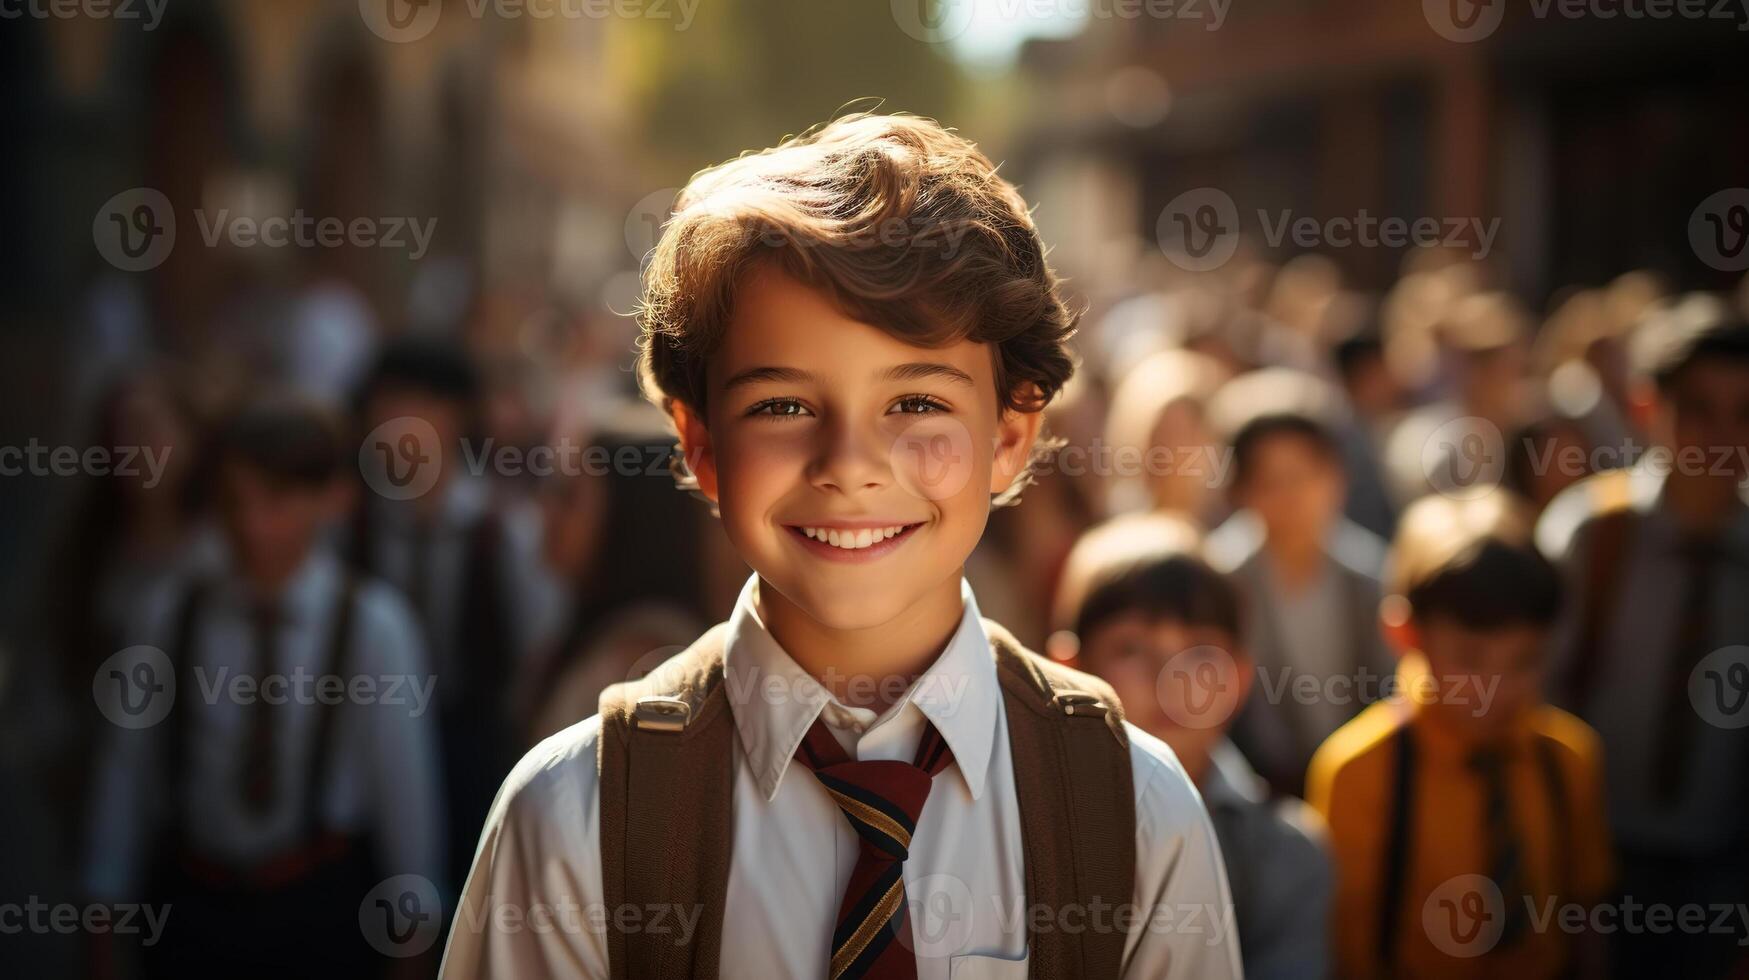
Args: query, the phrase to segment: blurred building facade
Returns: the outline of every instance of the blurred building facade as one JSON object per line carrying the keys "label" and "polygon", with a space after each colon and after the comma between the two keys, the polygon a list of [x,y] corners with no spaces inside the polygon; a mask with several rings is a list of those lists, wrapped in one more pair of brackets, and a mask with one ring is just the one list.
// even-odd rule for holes
{"label": "blurred building facade", "polygon": [[[1690,247],[1687,219],[1710,193],[1749,184],[1749,132],[1740,123],[1749,80],[1741,25],[1713,14],[1745,15],[1706,4],[1707,18],[1633,16],[1649,5],[1510,3],[1500,0],[1277,0],[1254,4],[1195,1],[1135,7],[1173,11],[1172,16],[1091,16],[1087,31],[1068,41],[1033,41],[1022,56],[1027,98],[1038,106],[1016,144],[1025,174],[1048,183],[1054,173],[1090,169],[1104,180],[1109,211],[1069,210],[1081,221],[1107,225],[1058,230],[1074,242],[1126,234],[1152,241],[1155,219],[1175,196],[1189,189],[1215,186],[1234,198],[1249,233],[1257,210],[1317,217],[1377,216],[1500,219],[1500,234],[1489,259],[1505,284],[1538,303],[1564,284],[1601,282],[1628,268],[1650,267],[1691,288],[1727,288],[1736,276],[1707,266]],[[1401,250],[1327,246],[1357,283],[1380,288],[1398,275]],[[1278,262],[1295,253],[1292,241],[1265,253]]]}

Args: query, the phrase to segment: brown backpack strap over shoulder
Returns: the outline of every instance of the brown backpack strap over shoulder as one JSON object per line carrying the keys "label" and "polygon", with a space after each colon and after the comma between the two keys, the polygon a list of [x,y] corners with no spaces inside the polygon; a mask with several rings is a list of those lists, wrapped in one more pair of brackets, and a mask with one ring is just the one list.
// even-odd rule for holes
{"label": "brown backpack strap over shoulder", "polygon": [[[600,836],[610,973],[617,980],[718,975],[723,915],[732,851],[733,719],[723,681],[724,626],[719,626],[643,680],[613,686],[600,698]],[[1046,979],[1119,976],[1128,933],[1115,929],[1116,909],[1133,901],[1135,822],[1133,780],[1120,703],[1105,683],[1026,651],[1003,627],[986,620],[1006,709],[1025,853],[1027,902],[1076,927],[1042,929],[1029,934],[1029,974]],[[642,929],[658,907],[671,922],[675,910],[699,917],[689,945],[677,945],[675,933]]]}
{"label": "brown backpack strap over shoulder", "polygon": [[1040,921],[1030,914],[1033,909],[1049,909],[1051,922],[1085,922],[1086,929],[1053,928],[1029,932],[1029,975],[1034,978],[1114,977],[1120,975],[1128,934],[1117,928],[1117,910],[1134,902],[1135,802],[1128,741],[1119,700],[1106,683],[1026,650],[1002,626],[986,619],[984,625],[995,654],[1006,711],[1024,844],[1028,922]]}
{"label": "brown backpack strap over shoulder", "polygon": [[[612,686],[600,696],[600,840],[610,972],[615,980],[717,976],[723,915],[732,845],[733,719],[723,681],[724,626],[719,625],[643,679]],[[698,916],[689,944],[680,944],[676,922]],[[655,929],[656,922],[671,923],[669,929]]]}

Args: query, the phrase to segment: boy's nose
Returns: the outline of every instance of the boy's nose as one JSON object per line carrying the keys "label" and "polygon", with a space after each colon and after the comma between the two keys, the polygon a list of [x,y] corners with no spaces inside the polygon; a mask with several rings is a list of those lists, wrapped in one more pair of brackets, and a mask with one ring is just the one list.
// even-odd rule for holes
{"label": "boy's nose", "polygon": [[816,488],[846,492],[883,487],[890,478],[890,446],[884,444],[878,432],[861,428],[847,421],[840,421],[822,428],[809,478]]}

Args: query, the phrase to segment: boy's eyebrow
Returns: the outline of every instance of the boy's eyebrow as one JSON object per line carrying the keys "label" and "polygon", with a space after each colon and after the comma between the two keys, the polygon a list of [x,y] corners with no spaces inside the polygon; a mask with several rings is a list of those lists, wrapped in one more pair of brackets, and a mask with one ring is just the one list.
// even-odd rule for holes
{"label": "boy's eyebrow", "polygon": [[[884,378],[893,381],[911,381],[939,378],[975,388],[975,381],[969,374],[949,365],[931,362],[911,362],[893,366],[882,373]],[[776,366],[761,366],[740,371],[726,380],[724,384],[725,391],[744,386],[767,382],[786,383],[801,383],[814,380],[814,375],[802,369]]]}
{"label": "boy's eyebrow", "polygon": [[896,381],[912,381],[939,378],[971,387],[977,386],[969,374],[949,365],[931,362],[912,362],[894,366],[885,372],[886,379]]}

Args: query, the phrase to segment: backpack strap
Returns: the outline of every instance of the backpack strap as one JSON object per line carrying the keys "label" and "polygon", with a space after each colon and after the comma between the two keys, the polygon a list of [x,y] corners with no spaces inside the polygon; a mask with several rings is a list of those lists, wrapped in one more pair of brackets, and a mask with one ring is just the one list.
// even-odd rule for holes
{"label": "backpack strap", "polygon": [[[650,977],[718,976],[724,906],[732,851],[733,719],[723,681],[723,654],[727,625],[719,625],[643,679],[610,686],[600,698],[601,733],[598,742],[600,840],[610,976],[616,980]],[[652,906],[701,912],[690,945],[676,945],[672,936],[615,927],[620,910],[636,914],[639,922]]]}
{"label": "backpack strap", "polygon": [[197,658],[197,632],[212,584],[205,577],[190,581],[177,609],[171,649],[167,652],[178,675],[177,690],[184,693],[181,706],[173,703],[169,718],[166,770],[171,820],[180,844],[186,826],[187,790],[186,769],[192,699],[185,693],[195,691],[195,662]]}
{"label": "backpack strap", "polygon": [[1414,802],[1418,769],[1418,752],[1409,725],[1406,721],[1395,737],[1395,773],[1389,831],[1383,856],[1376,942],[1382,976],[1389,977],[1396,974],[1396,959],[1403,901],[1413,852]]}
{"label": "backpack strap", "polygon": [[[986,619],[983,624],[995,654],[1009,732],[1025,856],[1025,883],[1029,907],[1128,907],[1134,900],[1135,802],[1128,739],[1122,723],[1122,705],[1106,683],[1026,650],[1000,625]],[[1120,975],[1128,934],[1117,929],[1072,931],[1053,929],[1029,933],[1029,975],[1034,978],[1114,977]]]}
{"label": "backpack strap", "polygon": [[[611,686],[601,697],[599,821],[610,974],[616,980],[662,976],[716,976],[719,968],[723,914],[732,850],[733,719],[723,681],[724,624],[642,680]],[[1026,651],[1004,628],[986,619],[1006,708],[1024,843],[1028,903],[1052,908],[1126,905],[1134,900],[1134,784],[1119,701],[1105,683]],[[1038,978],[1117,976],[1128,936],[1125,932],[1053,929],[1029,935],[1030,976]],[[701,910],[691,945],[675,945],[673,937],[611,927],[619,908],[642,912],[655,905]]]}
{"label": "backpack strap", "polygon": [[1536,740],[1536,755],[1549,798],[1555,854],[1554,874],[1549,894],[1558,901],[1582,897],[1573,893],[1575,856],[1573,852],[1574,844],[1569,828],[1573,827],[1571,802],[1560,764],[1558,743],[1554,739],[1544,736]]}

